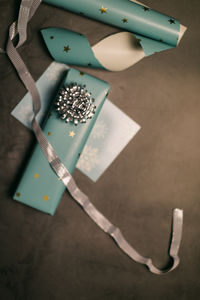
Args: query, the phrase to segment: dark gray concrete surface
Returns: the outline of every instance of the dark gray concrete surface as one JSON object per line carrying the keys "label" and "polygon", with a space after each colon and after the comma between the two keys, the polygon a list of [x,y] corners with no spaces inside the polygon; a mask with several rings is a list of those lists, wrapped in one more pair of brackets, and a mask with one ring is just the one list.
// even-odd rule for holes
{"label": "dark gray concrete surface", "polygon": [[[127,70],[118,73],[87,69],[88,72],[106,80],[111,84],[110,99],[131,117],[142,126],[141,130],[96,184],[92,182],[78,171],[73,174],[81,189],[87,193],[95,205],[115,224],[119,226],[129,241],[141,254],[151,257],[157,266],[164,266],[168,261],[167,251],[169,242],[172,209],[176,207],[184,208],[184,224],[183,239],[180,251],[181,264],[176,270],[167,275],[159,277],[150,273],[142,266],[133,262],[117,248],[111,239],[106,235],[91,221],[74,201],[65,193],[54,217],[49,216],[13,201],[11,196],[19,179],[34,142],[34,136],[9,114],[26,91],[5,54],[0,56],[0,177],[0,299],[5,300],[19,299],[26,300],[119,300],[191,300],[200,298],[200,110],[199,96],[200,92],[200,0],[157,0],[151,1],[143,0],[146,5],[179,19],[188,29],[179,47],[147,58]],[[104,36],[118,30],[108,26],[42,3],[28,27],[28,40],[19,50],[35,79],[39,77],[51,62],[51,58],[46,49],[39,32],[42,27],[60,26],[84,33],[94,43]],[[0,0],[0,45],[3,46],[6,39],[9,24],[16,18],[19,1],[13,0]]]}

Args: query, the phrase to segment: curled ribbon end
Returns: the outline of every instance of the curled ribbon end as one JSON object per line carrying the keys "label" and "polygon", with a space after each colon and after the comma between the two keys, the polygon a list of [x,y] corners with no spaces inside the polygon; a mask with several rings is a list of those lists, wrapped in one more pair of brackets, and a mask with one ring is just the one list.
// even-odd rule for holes
{"label": "curled ribbon end", "polygon": [[182,219],[183,215],[183,209],[175,208],[174,211],[174,216],[181,217]]}

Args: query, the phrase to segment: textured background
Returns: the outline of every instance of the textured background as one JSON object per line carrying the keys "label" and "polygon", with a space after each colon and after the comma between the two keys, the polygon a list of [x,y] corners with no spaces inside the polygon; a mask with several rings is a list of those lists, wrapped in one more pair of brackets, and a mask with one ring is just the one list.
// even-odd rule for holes
{"label": "textured background", "polygon": [[[118,73],[95,70],[88,70],[88,72],[106,80],[111,84],[110,99],[142,126],[141,130],[96,184],[76,170],[74,175],[79,185],[90,197],[92,201],[112,222],[120,227],[129,241],[141,254],[151,257],[157,266],[164,266],[168,261],[167,251],[169,239],[172,208],[179,207],[184,209],[184,233],[180,253],[181,263],[177,270],[165,276],[159,277],[150,273],[142,266],[133,262],[116,247],[111,239],[98,228],[66,193],[63,198],[54,217],[49,216],[13,201],[11,196],[19,179],[34,142],[34,136],[10,115],[11,111],[26,92],[5,54],[0,56],[0,140],[1,144],[0,151],[0,293],[2,300],[20,299],[25,300],[77,300],[141,300],[145,299],[164,300],[172,299],[191,300],[200,298],[200,202],[199,198],[200,192],[200,105],[199,101],[200,87],[200,58],[199,54],[200,40],[200,0],[158,0],[143,2],[155,9],[179,19],[188,29],[179,47],[147,58],[125,71]],[[50,63],[51,59],[42,41],[39,29],[52,26],[61,26],[82,32],[94,43],[104,36],[117,30],[111,27],[44,4],[43,3],[30,23],[28,29],[28,40],[19,50],[34,77],[37,80]],[[4,46],[9,24],[17,17],[18,0],[0,0],[0,45]]]}

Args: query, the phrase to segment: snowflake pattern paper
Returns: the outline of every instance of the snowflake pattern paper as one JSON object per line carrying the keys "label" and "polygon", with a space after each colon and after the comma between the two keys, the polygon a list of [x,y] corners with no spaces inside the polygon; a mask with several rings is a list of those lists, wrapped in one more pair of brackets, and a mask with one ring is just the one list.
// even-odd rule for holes
{"label": "snowflake pattern paper", "polygon": [[90,172],[98,166],[100,162],[99,159],[99,152],[98,148],[93,147],[89,145],[86,145],[84,148],[84,149],[77,164],[77,168],[81,169],[83,173],[85,171],[90,173]]}
{"label": "snowflake pattern paper", "polygon": [[100,113],[93,129],[87,141],[86,145],[78,162],[77,167],[85,174],[94,181],[97,181],[100,176],[101,176],[114,160],[120,153],[139,130],[140,126],[136,123],[123,112],[109,100],[107,98]]}
{"label": "snowflake pattern paper", "polygon": [[[110,101],[106,99],[105,103],[98,117],[94,127],[90,135],[83,151],[77,164],[77,168],[91,179],[91,180],[96,181],[104,172],[139,130],[140,126],[136,123]],[[40,124],[41,123],[48,110],[49,105],[58,88],[61,79],[68,68],[67,66],[59,63],[53,62],[47,69],[39,79],[36,84],[40,93],[42,108],[37,118]],[[26,126],[30,128],[30,122],[32,115],[32,104],[30,94],[27,93],[11,113],[13,116]]]}

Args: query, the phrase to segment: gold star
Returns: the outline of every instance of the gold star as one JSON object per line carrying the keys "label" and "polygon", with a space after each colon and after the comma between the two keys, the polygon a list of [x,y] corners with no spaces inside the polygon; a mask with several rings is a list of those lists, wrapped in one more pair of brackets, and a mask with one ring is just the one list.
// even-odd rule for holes
{"label": "gold star", "polygon": [[65,46],[64,45],[64,50],[63,51],[67,53],[71,50],[69,46],[69,45]]}
{"label": "gold star", "polygon": [[48,136],[51,136],[52,133],[50,132],[48,132]]}
{"label": "gold star", "polygon": [[122,19],[123,23],[128,23],[128,19],[126,18],[124,18]]}
{"label": "gold star", "polygon": [[48,201],[49,200],[49,196],[48,195],[44,195],[43,198],[44,201]]}
{"label": "gold star", "polygon": [[169,24],[175,24],[175,21],[172,19],[167,20],[171,23]]}
{"label": "gold star", "polygon": [[36,174],[35,172],[34,177],[36,180],[39,176],[39,174],[37,173]]}
{"label": "gold star", "polygon": [[84,72],[80,72],[80,76],[84,76]]}
{"label": "gold star", "polygon": [[16,195],[18,197],[22,196],[21,195],[21,193],[17,192]]}
{"label": "gold star", "polygon": [[105,13],[107,13],[107,7],[106,9],[103,5],[99,10],[102,14]]}
{"label": "gold star", "polygon": [[69,136],[73,138],[75,136],[75,132],[74,131],[70,131],[69,134]]}

